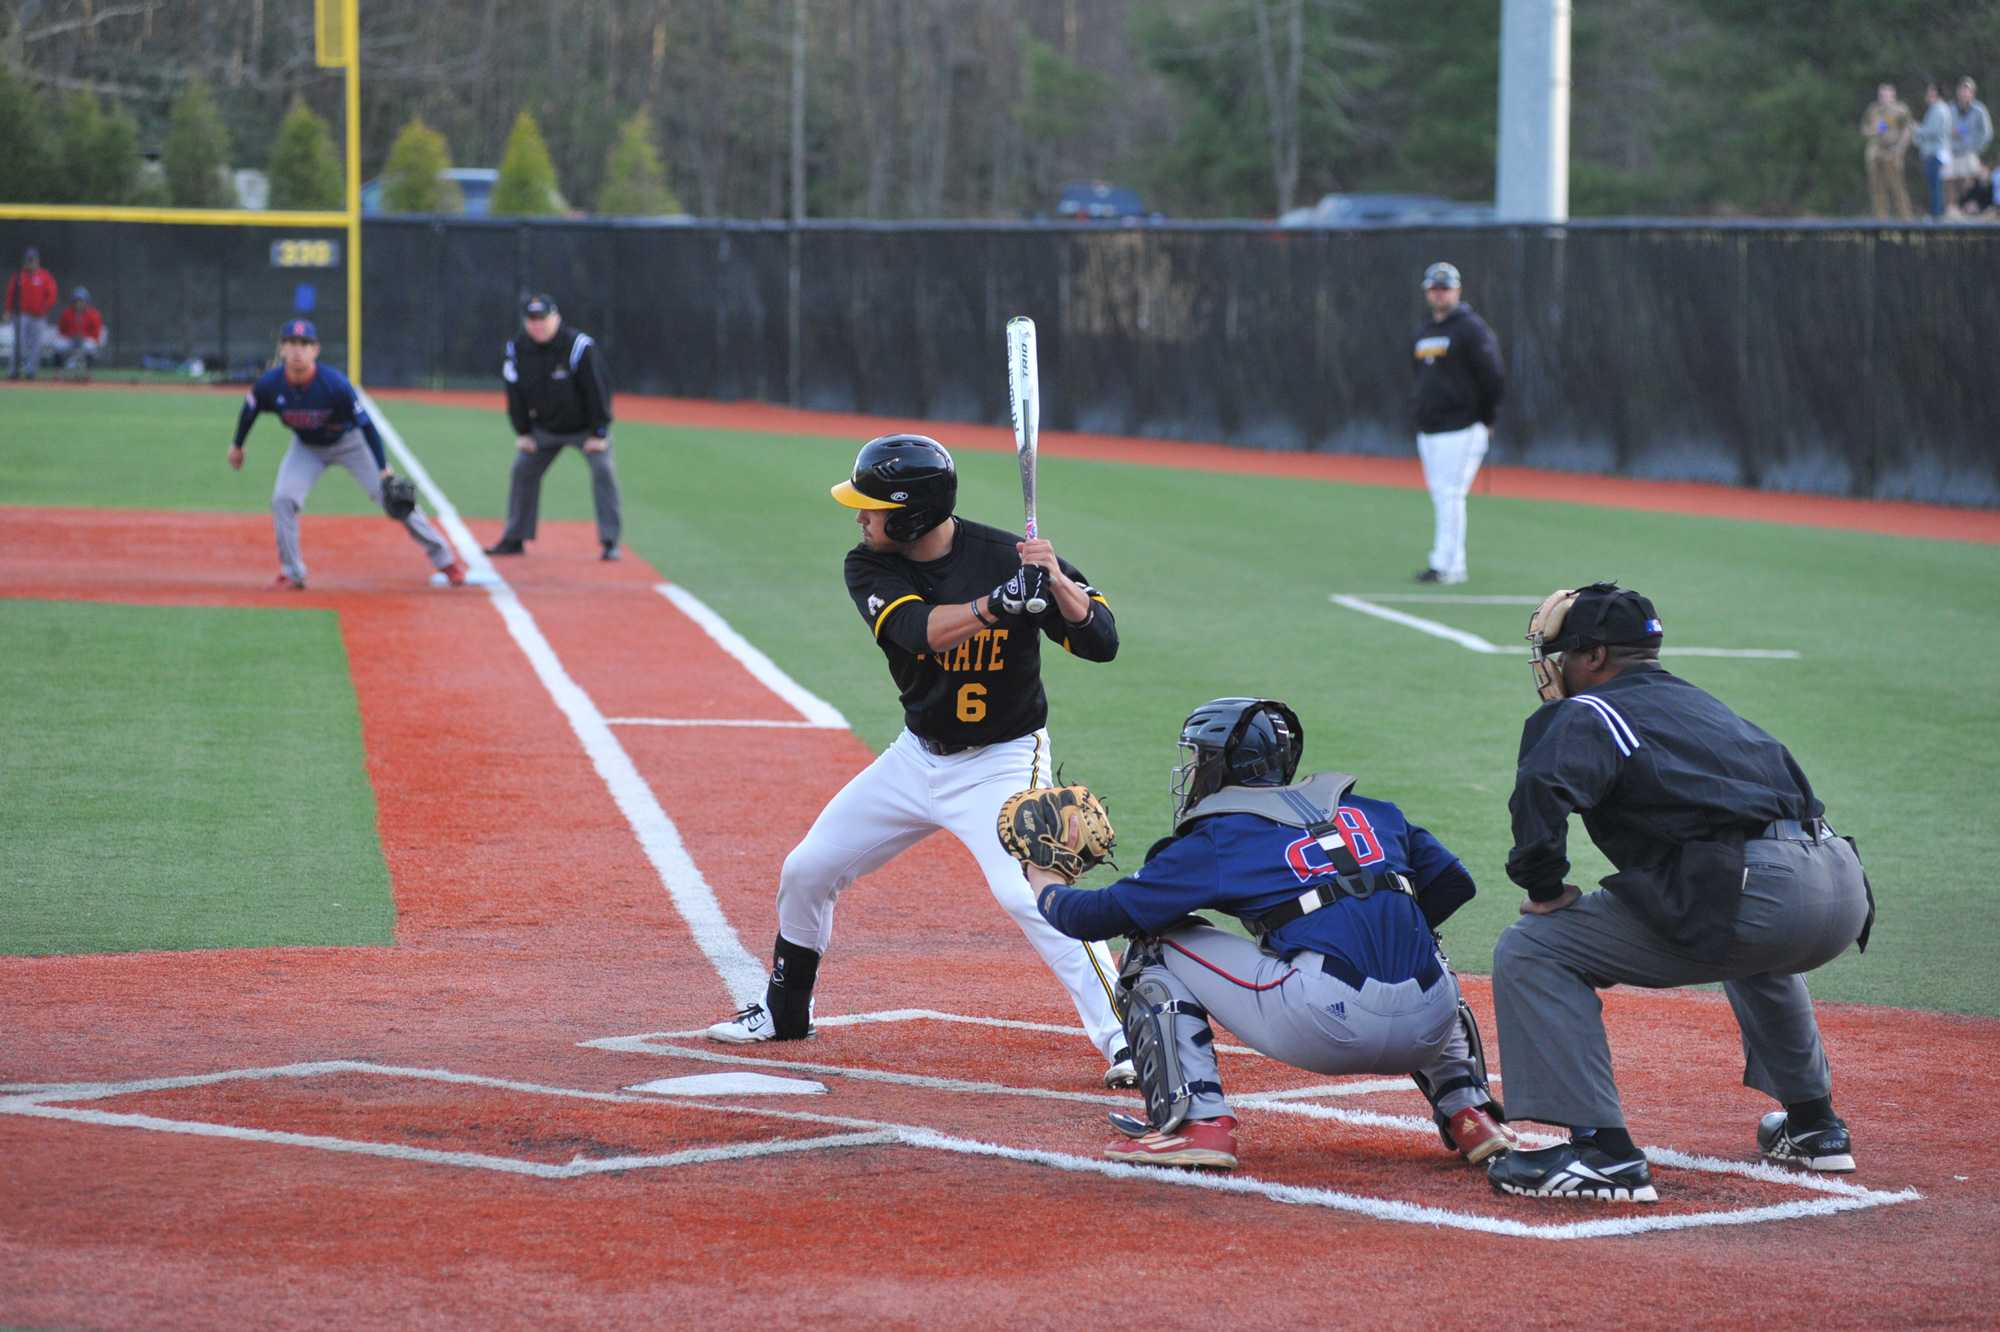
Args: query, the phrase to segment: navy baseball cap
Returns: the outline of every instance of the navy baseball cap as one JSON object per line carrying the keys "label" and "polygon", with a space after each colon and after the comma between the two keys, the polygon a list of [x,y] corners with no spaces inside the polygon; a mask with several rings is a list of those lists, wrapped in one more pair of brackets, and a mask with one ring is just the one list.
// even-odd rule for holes
{"label": "navy baseball cap", "polygon": [[556,312],[558,308],[553,298],[545,293],[537,293],[527,298],[522,307],[524,316],[530,318],[542,318]]}
{"label": "navy baseball cap", "polygon": [[38,247],[28,246],[23,250],[23,262],[39,262],[40,258]]}
{"label": "navy baseball cap", "polygon": [[1438,262],[1432,264],[1424,272],[1422,286],[1427,289],[1436,288],[1459,289],[1462,285],[1459,270],[1450,262]]}
{"label": "navy baseball cap", "polygon": [[1558,638],[1544,646],[1548,652],[1578,651],[1595,645],[1658,645],[1663,637],[1663,628],[1652,601],[1638,592],[1618,587],[1615,583],[1601,582],[1582,587],[1563,620]]}
{"label": "navy baseball cap", "polygon": [[281,341],[304,341],[317,343],[319,341],[315,325],[310,320],[294,319],[286,323],[282,328],[280,337]]}

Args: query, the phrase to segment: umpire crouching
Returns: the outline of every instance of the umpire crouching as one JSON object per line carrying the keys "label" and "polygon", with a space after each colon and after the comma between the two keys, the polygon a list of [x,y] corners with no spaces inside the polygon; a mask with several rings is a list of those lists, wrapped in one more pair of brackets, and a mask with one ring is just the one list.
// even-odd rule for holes
{"label": "umpire crouching", "polygon": [[[1873,901],[1852,841],[1835,836],[1804,774],[1783,745],[1705,692],[1659,667],[1661,624],[1649,599],[1606,582],[1550,595],[1532,617],[1528,635],[1533,673],[1545,703],[1524,725],[1511,808],[1514,839],[1507,874],[1528,893],[1519,918],[1495,944],[1493,991],[1510,1116],[1568,1126],[1570,1142],[1502,1157],[1488,1169],[1494,1187],[1511,1194],[1654,1201],[1648,1163],[1625,1129],[1597,991],[1620,983],[1656,989],[1721,981],[1738,1021],[1745,1055],[1744,1083],[1784,1105],[1761,1121],[1756,1140],[1764,1157],[1824,1172],[1854,1169],[1850,1133],[1832,1109],[1830,1069],[1802,975],[1868,939]],[[1566,824],[1573,811],[1617,871],[1590,895],[1567,883]]]}
{"label": "umpire crouching", "polygon": [[484,552],[491,556],[524,555],[524,543],[536,538],[542,478],[566,446],[578,446],[590,467],[601,559],[618,560],[621,529],[621,503],[612,454],[611,390],[603,353],[588,333],[564,325],[553,298],[537,293],[523,304],[523,336],[508,342],[502,374],[518,453],[512,468],[507,523],[500,540]]}

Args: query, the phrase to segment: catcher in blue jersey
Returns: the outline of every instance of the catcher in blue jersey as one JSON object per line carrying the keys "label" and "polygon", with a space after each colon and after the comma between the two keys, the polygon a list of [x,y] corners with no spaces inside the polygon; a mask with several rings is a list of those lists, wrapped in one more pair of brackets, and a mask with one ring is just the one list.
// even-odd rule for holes
{"label": "catcher in blue jersey", "polygon": [[310,491],[327,468],[340,465],[349,471],[373,503],[379,504],[424,550],[429,563],[453,587],[464,585],[467,569],[417,506],[415,487],[388,468],[382,438],[352,384],[339,370],[318,364],[320,346],[314,324],[298,318],[284,324],[280,342],[280,364],[260,376],[246,396],[227,457],[231,469],[241,470],[245,459],[244,444],[259,414],[273,412],[292,431],[292,440],[279,467],[272,498],[273,521],[280,568],[272,586],[282,589],[304,589],[308,573],[299,544],[299,519]]}
{"label": "catcher in blue jersey", "polygon": [[[1146,1100],[1147,1120],[1113,1114],[1120,1136],[1104,1153],[1119,1161],[1227,1169],[1237,1163],[1238,1129],[1218,1077],[1210,1015],[1247,1044],[1290,1065],[1325,1074],[1410,1073],[1431,1103],[1446,1145],[1476,1163],[1516,1145],[1487,1086],[1478,1033],[1432,930],[1475,893],[1471,876],[1451,852],[1389,802],[1354,795],[1355,777],[1327,771],[1293,782],[1303,751],[1302,726],[1292,709],[1275,700],[1224,697],[1200,706],[1183,723],[1172,836],[1155,845],[1142,868],[1102,890],[1078,890],[1060,856],[1067,823],[1060,813],[1028,817],[1058,854],[1023,858],[1041,912],[1060,932],[1085,941],[1132,935],[1121,976],[1124,1024]],[[1252,940],[1188,917],[1195,910],[1218,910],[1242,921]]]}

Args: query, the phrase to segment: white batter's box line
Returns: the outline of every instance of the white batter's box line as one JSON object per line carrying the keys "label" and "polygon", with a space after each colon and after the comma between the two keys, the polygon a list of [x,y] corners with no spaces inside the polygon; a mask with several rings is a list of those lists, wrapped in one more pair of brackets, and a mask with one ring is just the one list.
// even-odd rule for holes
{"label": "white batter's box line", "polygon": [[1220,1175],[1148,1168],[1062,1152],[1009,1146],[953,1136],[922,1126],[800,1111],[688,1101],[671,1103],[681,1108],[837,1129],[824,1136],[687,1149],[670,1153],[573,1160],[565,1165],[214,1123],[71,1108],[52,1100],[104,1099],[122,1094],[227,1081],[351,1073],[485,1087],[560,1098],[663,1105],[661,1098],[567,1088],[444,1070],[336,1060],[181,1077],[92,1084],[41,1084],[38,1092],[0,1097],[0,1114],[284,1146],[563,1180],[589,1175],[741,1160],[780,1153],[874,1146],[902,1146],[1089,1174],[1135,1185],[1188,1188],[1351,1213],[1382,1220],[1537,1240],[1564,1241],[1799,1219],[1919,1200],[1922,1195],[1911,1188],[1892,1193],[1773,1169],[1649,1148],[1650,1158],[1680,1169],[1726,1173],[1819,1192],[1821,1198],[1731,1210],[1660,1215],[1637,1210],[1598,1220],[1538,1224],[1395,1199],[1262,1179],[1246,1174]]}
{"label": "white batter's box line", "polygon": [[[1352,594],[1332,593],[1328,598],[1334,604],[1453,643],[1475,653],[1490,655],[1525,656],[1529,649],[1524,645],[1497,645],[1477,634],[1380,604],[1387,597],[1370,598]],[[1799,660],[1802,656],[1797,650],[1785,649],[1701,647],[1662,642],[1662,657],[1676,656],[1760,660]],[[1518,604],[1539,605],[1542,598],[1484,600],[1473,598],[1455,598],[1461,604]],[[1419,599],[1411,594],[1400,599],[1410,601]],[[1428,600],[1443,602],[1448,598],[1436,597]]]}
{"label": "white batter's box line", "polygon": [[656,584],[656,590],[697,625],[757,680],[795,709],[808,724],[821,729],[850,730],[849,723],[835,707],[800,684],[685,587],[669,582]]}
{"label": "white batter's box line", "polygon": [[834,730],[845,730],[846,726],[803,720],[699,718],[618,717],[606,718],[607,724],[614,726],[668,727],[698,728],[706,727]]}
{"label": "white batter's box line", "polygon": [[481,551],[480,544],[393,425],[364,390],[359,398],[376,422],[387,448],[427,498],[463,559],[481,577],[482,587],[540,682],[566,720],[631,829],[690,934],[735,1004],[749,1003],[764,992],[765,968],[747,952],[674,824],[590,695],[575,682],[530,612]]}
{"label": "white batter's box line", "polygon": [[[926,1009],[898,1009],[830,1016],[815,1015],[813,1020],[816,1027],[841,1027],[854,1025],[919,1021],[933,1021],[981,1026],[992,1028],[1033,1031],[1087,1038],[1081,1026],[1066,1025],[958,1014]],[[630,1041],[694,1039],[704,1037],[707,1028],[602,1038],[577,1043],[586,1048],[627,1049],[620,1042]],[[1255,1050],[1238,1045],[1217,1044],[1214,1048],[1220,1053],[1257,1054]]]}

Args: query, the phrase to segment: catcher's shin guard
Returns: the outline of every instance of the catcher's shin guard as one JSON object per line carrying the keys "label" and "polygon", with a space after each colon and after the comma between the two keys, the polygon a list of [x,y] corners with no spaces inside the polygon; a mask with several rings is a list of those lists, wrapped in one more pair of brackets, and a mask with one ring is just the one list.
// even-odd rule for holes
{"label": "catcher's shin guard", "polygon": [[816,951],[790,942],[779,935],[775,941],[773,970],[767,986],[765,1005],[772,1018],[775,1037],[779,1039],[801,1039],[812,1032],[812,994],[821,955]]}
{"label": "catcher's shin guard", "polygon": [[1142,975],[1130,986],[1123,1023],[1152,1129],[1163,1133],[1172,1131],[1186,1120],[1197,1092],[1222,1092],[1218,1082],[1190,1082],[1184,1077],[1173,1026],[1176,1016],[1192,1017],[1202,1025],[1196,1041],[1212,1040],[1206,1010],[1196,1003],[1176,999],[1162,981]]}
{"label": "catcher's shin guard", "polygon": [[1479,1106],[1501,1123],[1507,1122],[1504,1108],[1497,1098],[1492,1097],[1482,1037],[1475,1016],[1462,998],[1458,1004],[1458,1019],[1466,1038],[1470,1058],[1476,1071],[1475,1077],[1453,1079],[1434,1087],[1420,1072],[1412,1074],[1413,1081],[1433,1107],[1433,1116],[1444,1145],[1449,1150],[1457,1151],[1458,1147],[1449,1128],[1449,1118],[1439,1107],[1438,1102],[1449,1092],[1469,1087],[1477,1088],[1486,1098]]}

